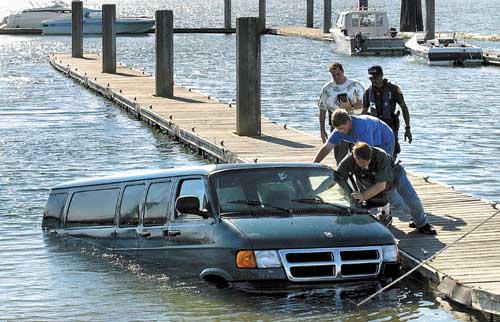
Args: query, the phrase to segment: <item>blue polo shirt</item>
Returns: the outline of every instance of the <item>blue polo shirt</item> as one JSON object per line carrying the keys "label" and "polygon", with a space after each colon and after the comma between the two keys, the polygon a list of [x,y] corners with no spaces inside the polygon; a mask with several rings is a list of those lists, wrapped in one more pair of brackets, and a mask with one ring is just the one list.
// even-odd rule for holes
{"label": "blue polo shirt", "polygon": [[339,144],[342,140],[354,143],[360,142],[364,142],[373,147],[376,146],[394,146],[394,134],[391,128],[385,123],[379,119],[368,115],[360,115],[358,116],[351,116],[352,120],[352,129],[350,134],[344,135],[335,129],[330,135],[328,141],[332,144]]}

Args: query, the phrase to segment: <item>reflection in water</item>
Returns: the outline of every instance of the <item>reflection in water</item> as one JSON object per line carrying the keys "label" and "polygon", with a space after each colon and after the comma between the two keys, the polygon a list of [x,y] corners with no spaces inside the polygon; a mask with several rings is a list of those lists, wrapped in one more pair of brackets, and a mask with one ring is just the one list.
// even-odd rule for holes
{"label": "reflection in water", "polygon": [[[385,285],[383,281],[369,281],[337,284],[333,287],[320,287],[309,290],[272,294],[252,294],[232,289],[219,289],[197,278],[180,278],[157,265],[140,263],[135,259],[121,256],[96,249],[70,239],[61,240],[51,237],[43,237],[48,269],[46,278],[54,283],[56,298],[71,298],[71,303],[78,303],[77,307],[79,311],[85,311],[87,316],[106,318],[140,317],[141,320],[170,319],[186,319],[249,320],[288,320],[293,319],[316,320],[320,319],[344,321],[349,320],[369,321],[409,319],[421,319],[425,321],[432,316],[445,321],[469,317],[476,320],[467,313],[461,313],[455,308],[453,314],[448,313],[441,308],[440,301],[435,298],[431,289],[427,286],[422,287],[421,280],[411,278],[379,295],[374,300],[359,308],[355,305]],[[107,313],[102,313],[104,307]]]}

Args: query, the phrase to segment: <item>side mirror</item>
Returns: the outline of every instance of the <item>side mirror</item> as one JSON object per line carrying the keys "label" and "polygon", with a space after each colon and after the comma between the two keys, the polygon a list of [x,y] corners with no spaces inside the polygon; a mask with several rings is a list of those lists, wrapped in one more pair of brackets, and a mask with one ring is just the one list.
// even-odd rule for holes
{"label": "side mirror", "polygon": [[200,204],[199,199],[195,196],[181,196],[177,198],[175,205],[176,210],[180,213],[193,214],[201,216],[204,218],[208,218],[208,212],[205,210],[200,210]]}

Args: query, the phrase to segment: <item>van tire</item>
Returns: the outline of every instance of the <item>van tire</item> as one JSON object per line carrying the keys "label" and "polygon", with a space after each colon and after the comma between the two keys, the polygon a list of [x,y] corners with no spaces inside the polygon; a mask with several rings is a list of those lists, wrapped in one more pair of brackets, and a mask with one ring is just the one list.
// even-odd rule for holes
{"label": "van tire", "polygon": [[212,284],[219,289],[227,288],[230,287],[230,283],[220,276],[216,275],[208,275],[203,277],[204,280],[209,283]]}

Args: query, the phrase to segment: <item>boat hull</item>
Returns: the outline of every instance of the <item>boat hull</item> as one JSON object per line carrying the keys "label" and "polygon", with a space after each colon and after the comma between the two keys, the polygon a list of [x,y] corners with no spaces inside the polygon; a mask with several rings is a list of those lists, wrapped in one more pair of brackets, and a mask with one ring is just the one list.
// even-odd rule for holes
{"label": "boat hull", "polygon": [[[117,20],[115,27],[117,34],[135,34],[148,32],[154,25],[154,20],[150,19],[136,19],[132,20],[126,19],[128,20]],[[57,21],[47,21],[42,24],[42,33],[46,35],[69,35],[72,31],[72,25],[70,20],[65,20],[63,21],[59,20]],[[102,34],[102,20],[90,21],[84,20],[83,27],[83,34]]]}
{"label": "boat hull", "polygon": [[42,29],[42,21],[52,19],[57,19],[66,16],[70,15],[72,13],[50,12],[27,12],[29,13],[14,14],[5,18],[4,20],[5,24],[1,27],[6,28],[21,29]]}
{"label": "boat hull", "polygon": [[369,56],[401,56],[408,53],[404,43],[404,39],[400,37],[363,37],[361,41],[358,41],[355,37],[345,36],[339,33],[341,32],[336,30],[331,30],[331,34],[337,46],[337,52],[348,55]]}
{"label": "boat hull", "polygon": [[427,45],[420,44],[417,40],[416,36],[415,36],[405,44],[406,46],[413,56],[419,57],[425,60],[429,65],[446,66],[468,66],[481,65],[483,62],[483,49],[463,43],[454,43],[451,45],[436,47],[431,47]]}
{"label": "boat hull", "polygon": [[482,48],[457,48],[431,48],[428,53],[428,63],[431,65],[481,65],[483,61]]}
{"label": "boat hull", "polygon": [[345,39],[339,38],[335,40],[337,47],[337,52],[349,55],[368,56],[402,56],[407,54],[407,50],[404,46],[404,38],[393,38],[389,39],[385,38],[372,38],[364,39],[361,48],[358,47],[355,39]]}

